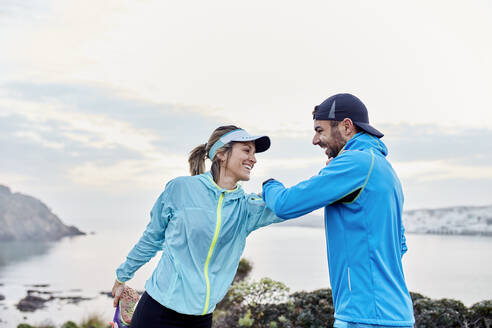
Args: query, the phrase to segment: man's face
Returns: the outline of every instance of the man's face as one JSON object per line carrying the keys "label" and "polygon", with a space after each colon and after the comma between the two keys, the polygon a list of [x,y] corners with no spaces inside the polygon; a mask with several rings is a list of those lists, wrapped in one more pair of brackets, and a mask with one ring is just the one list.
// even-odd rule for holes
{"label": "man's face", "polygon": [[330,126],[332,121],[326,120],[314,120],[314,130],[315,132],[312,143],[319,146],[325,150],[325,154],[327,155],[329,159],[336,157],[345,144],[346,143],[343,138],[338,127],[339,127],[339,124],[334,127]]}

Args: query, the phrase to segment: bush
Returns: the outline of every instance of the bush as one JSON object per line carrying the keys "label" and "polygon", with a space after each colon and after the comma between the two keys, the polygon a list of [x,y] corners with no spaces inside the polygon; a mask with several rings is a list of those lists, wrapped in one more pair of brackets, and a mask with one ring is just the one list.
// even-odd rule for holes
{"label": "bush", "polygon": [[434,300],[424,297],[414,301],[414,312],[417,327],[425,328],[444,327],[454,328],[469,327],[467,323],[468,309],[459,301],[448,299]]}
{"label": "bush", "polygon": [[233,284],[234,283],[242,281],[248,276],[252,269],[252,265],[251,262],[244,258],[241,258],[235,276],[233,280]]}
{"label": "bush", "polygon": [[55,328],[54,324],[50,323],[52,322],[48,320],[49,321],[46,321],[42,324],[39,326],[32,326],[28,324],[24,323],[19,324],[17,327],[18,328]]}
{"label": "bush", "polygon": [[475,304],[469,309],[469,313],[468,320],[470,324],[470,327],[483,328],[492,328],[492,300],[487,300]]}
{"label": "bush", "polygon": [[62,328],[79,328],[79,326],[75,323],[72,321],[68,321],[64,323],[61,327]]}
{"label": "bush", "polygon": [[289,295],[287,287],[283,284],[264,277],[260,282],[241,282],[232,286],[224,301],[214,314],[214,328],[237,327],[246,327],[265,328],[330,327],[334,324],[332,298],[331,289],[322,289],[311,292],[297,292]]}
{"label": "bush", "polygon": [[334,309],[332,301],[332,294],[330,289],[321,289],[310,292],[299,292],[292,294],[294,310],[294,315],[291,319],[294,323],[296,327],[332,327],[334,322]]}
{"label": "bush", "polygon": [[[280,283],[264,277],[260,282],[241,282],[232,285],[227,295],[217,308],[214,314],[214,328],[223,328],[227,327],[234,328],[241,327],[264,328],[303,328],[332,327],[334,322],[334,308],[332,302],[332,293],[330,289],[321,289],[310,292],[296,292],[289,295],[287,286]],[[416,321],[415,327],[422,328],[492,328],[492,300],[480,302],[468,308],[460,301],[449,299],[434,300],[417,293],[411,293]]]}
{"label": "bush", "polygon": [[248,283],[243,281],[232,285],[228,293],[221,303],[218,304],[217,309],[214,314],[214,328],[229,327],[270,327],[275,326],[279,328],[284,326],[278,324],[276,320],[287,311],[289,297],[288,292],[288,288],[282,283],[274,281],[268,278],[264,278],[257,282]]}
{"label": "bush", "polygon": [[89,316],[88,319],[85,320],[81,323],[80,328],[106,328],[111,327],[97,315],[94,314],[94,315]]}

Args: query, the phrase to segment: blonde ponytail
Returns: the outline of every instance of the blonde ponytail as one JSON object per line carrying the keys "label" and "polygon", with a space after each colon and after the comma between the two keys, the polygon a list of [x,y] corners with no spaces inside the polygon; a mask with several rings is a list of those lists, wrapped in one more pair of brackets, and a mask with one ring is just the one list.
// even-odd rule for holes
{"label": "blonde ponytail", "polygon": [[205,161],[207,154],[207,143],[198,146],[193,149],[190,153],[189,159],[188,160],[190,168],[190,172],[191,176],[201,174],[205,172]]}

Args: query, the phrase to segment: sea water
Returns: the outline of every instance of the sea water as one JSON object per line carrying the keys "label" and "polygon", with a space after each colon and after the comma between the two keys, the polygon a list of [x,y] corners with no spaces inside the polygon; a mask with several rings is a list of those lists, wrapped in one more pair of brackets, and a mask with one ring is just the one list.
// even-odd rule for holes
{"label": "sea water", "polygon": [[[69,320],[79,322],[91,314],[97,314],[110,320],[113,314],[112,299],[100,292],[110,292],[115,278],[115,270],[143,232],[133,227],[125,230],[101,229],[94,234],[63,239],[57,242],[45,243],[28,242],[0,243],[0,294],[6,297],[0,303],[0,327],[16,327],[18,323],[40,324],[48,320],[58,325]],[[492,238],[467,236],[408,235],[407,240],[408,250],[403,259],[404,270],[409,290],[434,298],[451,298],[460,300],[467,306],[479,301],[492,298]],[[248,238],[244,256],[254,264],[249,278],[257,280],[265,276],[282,282],[293,291],[329,288],[329,281],[324,230],[320,228],[270,226],[253,232]],[[18,311],[14,305],[27,295],[28,289],[47,292],[56,297],[78,296],[90,299],[72,305],[65,300],[56,299],[46,303],[46,308],[31,313]],[[151,274],[161,254],[157,253],[156,257],[140,269],[128,284],[138,290],[143,290],[146,280]]]}

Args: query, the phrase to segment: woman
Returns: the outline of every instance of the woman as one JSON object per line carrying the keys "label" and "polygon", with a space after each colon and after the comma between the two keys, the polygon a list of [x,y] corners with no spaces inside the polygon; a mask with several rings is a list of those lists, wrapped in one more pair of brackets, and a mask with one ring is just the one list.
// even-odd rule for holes
{"label": "woman", "polygon": [[[151,220],[139,241],[129,253],[126,260],[116,271],[117,279],[113,288],[113,292],[115,307],[125,282],[131,279],[136,270],[151,259],[160,250],[164,251],[159,263],[145,286],[146,291],[137,305],[131,324],[131,328],[198,327],[212,327],[212,313],[216,305],[225,295],[234,277],[242,253],[244,249],[247,235],[257,228],[282,221],[269,210],[261,198],[254,194],[246,195],[237,181],[249,181],[251,171],[256,162],[255,154],[267,150],[270,145],[270,140],[267,136],[253,137],[244,130],[232,125],[217,128],[210,137],[207,143],[196,147],[190,154],[189,160],[191,176],[176,178],[167,183],[166,188],[157,200],[151,212]],[[204,173],[206,158],[212,159],[211,171]]]}

